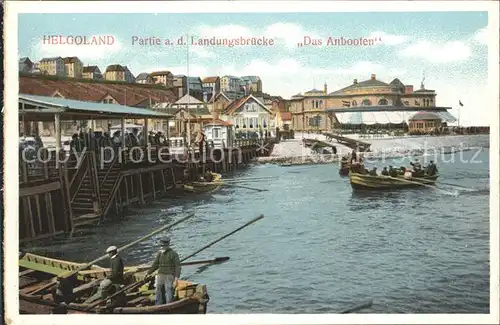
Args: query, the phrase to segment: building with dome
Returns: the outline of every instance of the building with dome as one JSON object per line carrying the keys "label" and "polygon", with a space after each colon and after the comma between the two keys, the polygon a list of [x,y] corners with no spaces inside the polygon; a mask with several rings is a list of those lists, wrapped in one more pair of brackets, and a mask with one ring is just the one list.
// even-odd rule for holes
{"label": "building with dome", "polygon": [[330,130],[341,124],[354,124],[358,125],[383,124],[400,125],[408,123],[408,119],[418,111],[426,111],[435,113],[442,121],[450,123],[456,120],[448,111],[452,107],[440,107],[436,105],[436,94],[434,90],[426,89],[423,82],[418,90],[414,90],[413,85],[406,85],[397,78],[388,83],[377,79],[375,74],[371,74],[370,79],[359,82],[354,78],[352,84],[328,94],[326,82],[323,91],[313,89],[303,94],[297,94],[291,98],[290,112],[292,113],[292,124],[295,130],[302,131],[321,131]]}

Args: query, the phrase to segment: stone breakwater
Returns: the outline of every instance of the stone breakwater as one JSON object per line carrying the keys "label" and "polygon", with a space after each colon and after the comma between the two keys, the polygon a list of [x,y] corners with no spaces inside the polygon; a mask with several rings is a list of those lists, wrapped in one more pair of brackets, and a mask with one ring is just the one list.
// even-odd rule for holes
{"label": "stone breakwater", "polygon": [[254,162],[257,164],[269,164],[292,165],[302,165],[321,164],[325,164],[338,163],[341,157],[342,156],[331,154],[325,154],[323,155],[314,155],[292,156],[286,156],[282,157],[276,156],[264,157],[260,157]]}

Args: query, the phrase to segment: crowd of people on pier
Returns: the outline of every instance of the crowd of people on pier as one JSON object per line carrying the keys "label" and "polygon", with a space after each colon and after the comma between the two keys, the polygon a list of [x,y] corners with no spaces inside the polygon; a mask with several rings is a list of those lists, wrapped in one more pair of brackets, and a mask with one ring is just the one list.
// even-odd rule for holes
{"label": "crowd of people on pier", "polygon": [[[133,147],[146,145],[146,139],[142,133],[138,128],[134,128],[131,132],[126,132],[124,138],[120,130],[114,132],[112,135],[110,131],[103,132],[99,131],[93,131],[90,129],[87,131],[82,131],[79,133],[74,133],[70,142],[70,149],[75,152],[82,152],[85,148],[88,150],[93,150],[104,147]],[[148,143],[155,145],[168,145],[168,138],[160,131],[156,132],[150,131],[148,135]]]}
{"label": "crowd of people on pier", "polygon": [[356,173],[374,176],[401,177],[400,176],[405,178],[418,177],[434,176],[438,174],[438,168],[432,160],[424,168],[420,163],[418,159],[415,159],[414,162],[410,162],[411,168],[408,168],[403,166],[396,168],[391,165],[387,167],[384,167],[380,173],[377,171],[377,167],[374,167],[370,170],[365,167],[363,157],[353,150],[352,152],[342,158],[341,163],[341,168],[348,168],[351,172]]}

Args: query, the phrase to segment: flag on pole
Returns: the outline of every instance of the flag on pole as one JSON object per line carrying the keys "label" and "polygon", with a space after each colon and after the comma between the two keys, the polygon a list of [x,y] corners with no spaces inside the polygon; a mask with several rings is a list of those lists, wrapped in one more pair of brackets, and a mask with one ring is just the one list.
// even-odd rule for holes
{"label": "flag on pole", "polygon": [[459,105],[463,107],[464,106],[462,102],[459,100]]}

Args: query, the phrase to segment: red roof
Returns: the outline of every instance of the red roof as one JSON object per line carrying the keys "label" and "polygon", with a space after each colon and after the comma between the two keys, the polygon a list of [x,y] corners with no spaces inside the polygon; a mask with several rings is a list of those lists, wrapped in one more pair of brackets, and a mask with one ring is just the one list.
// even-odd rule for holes
{"label": "red roof", "polygon": [[165,88],[148,87],[140,84],[88,82],[69,79],[56,80],[46,79],[42,77],[19,76],[19,93],[26,94],[48,96],[52,96],[57,92],[61,94],[64,98],[77,100],[98,102],[108,95],[114,98],[121,105],[135,106],[150,100],[156,102],[174,102],[178,98],[172,90]]}
{"label": "red roof", "polygon": [[214,77],[207,77],[202,80],[202,83],[214,83],[220,78],[216,76]]}

